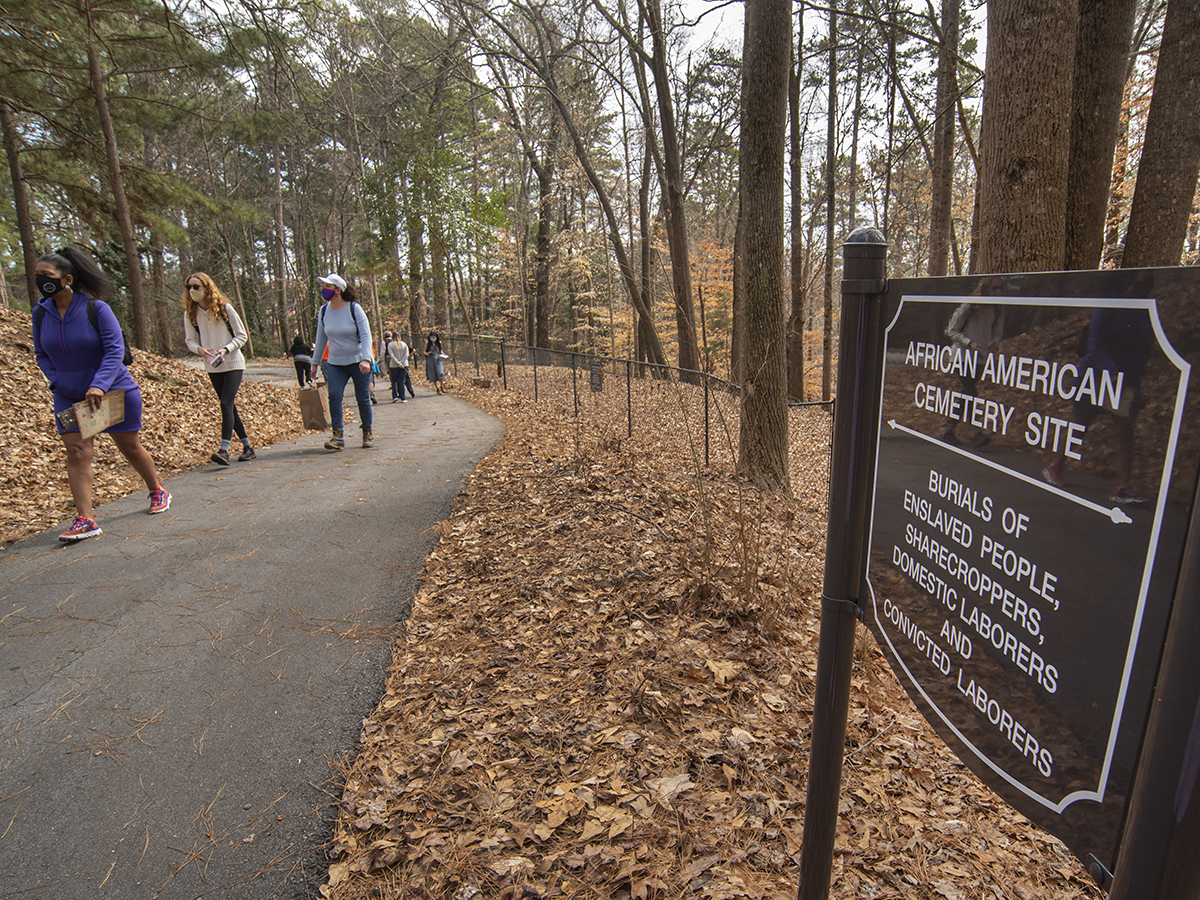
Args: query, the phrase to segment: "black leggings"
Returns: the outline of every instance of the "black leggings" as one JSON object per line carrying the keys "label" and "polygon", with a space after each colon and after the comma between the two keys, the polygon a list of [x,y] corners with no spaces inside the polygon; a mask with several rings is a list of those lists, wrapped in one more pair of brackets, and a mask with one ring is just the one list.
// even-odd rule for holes
{"label": "black leggings", "polygon": [[312,363],[308,362],[300,362],[300,360],[296,360],[296,383],[302,387],[312,381]]}
{"label": "black leggings", "polygon": [[248,443],[246,431],[237,409],[235,399],[243,378],[244,370],[236,369],[225,372],[210,372],[209,376],[220,403],[222,416],[221,433],[222,441],[230,440],[234,431],[244,443]]}

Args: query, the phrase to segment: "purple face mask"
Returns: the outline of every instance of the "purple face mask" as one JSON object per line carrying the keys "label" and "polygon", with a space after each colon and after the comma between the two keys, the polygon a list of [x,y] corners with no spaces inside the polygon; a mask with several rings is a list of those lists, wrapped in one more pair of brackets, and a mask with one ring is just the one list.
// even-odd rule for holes
{"label": "purple face mask", "polygon": [[321,290],[322,297],[327,301],[331,300],[336,293],[336,289],[331,287],[323,287]]}

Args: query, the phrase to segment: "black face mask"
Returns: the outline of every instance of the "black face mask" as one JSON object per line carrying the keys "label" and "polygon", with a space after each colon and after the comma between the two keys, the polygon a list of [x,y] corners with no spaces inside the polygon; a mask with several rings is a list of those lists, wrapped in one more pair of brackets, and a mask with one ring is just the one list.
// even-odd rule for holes
{"label": "black face mask", "polygon": [[61,278],[54,278],[44,275],[36,275],[36,281],[39,289],[44,297],[50,297],[60,292],[64,286]]}

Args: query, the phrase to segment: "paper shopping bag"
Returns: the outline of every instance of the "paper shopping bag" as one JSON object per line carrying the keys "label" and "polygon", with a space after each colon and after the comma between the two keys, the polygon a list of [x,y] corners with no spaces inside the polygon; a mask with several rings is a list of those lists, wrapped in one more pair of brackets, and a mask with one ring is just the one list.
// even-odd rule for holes
{"label": "paper shopping bag", "polygon": [[327,386],[323,384],[317,386],[311,386],[300,388],[298,392],[301,416],[304,427],[309,430],[323,430],[329,427]]}

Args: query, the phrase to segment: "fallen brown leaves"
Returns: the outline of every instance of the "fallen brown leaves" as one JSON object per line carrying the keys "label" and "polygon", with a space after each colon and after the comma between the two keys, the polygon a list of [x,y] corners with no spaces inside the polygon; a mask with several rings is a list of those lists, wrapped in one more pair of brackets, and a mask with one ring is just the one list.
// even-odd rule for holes
{"label": "fallen brown leaves", "polygon": [[[638,388],[639,419],[630,440],[620,408],[588,395],[578,422],[568,403],[464,386],[455,392],[506,420],[507,436],[472,477],[432,554],[380,706],[364,723],[358,756],[347,769],[324,896],[332,898],[730,898],[793,898],[804,811],[823,554],[829,423],[823,410],[793,411],[791,464],[796,501],[760,495],[734,477],[727,443],[708,468],[680,414],[695,398],[653,383]],[[864,628],[860,634],[853,686],[832,896],[847,897],[1015,900],[1027,896],[1102,897],[1067,850],[996,798],[944,746],[913,708]]]}
{"label": "fallen brown leaves", "polygon": [[[402,644],[396,648],[384,699],[364,724],[358,755],[347,768],[325,896],[345,900],[382,896],[463,900],[500,897],[793,898],[803,819],[823,550],[829,421],[820,409],[791,413],[791,463],[795,501],[760,495],[733,477],[730,445],[736,442],[735,402],[719,397],[711,465],[705,466],[694,393],[655,383],[639,384],[634,438],[628,438],[622,397],[585,394],[579,421],[561,391],[571,375],[543,373],[540,404],[520,393],[455,386],[455,392],[506,420],[507,436],[469,482],[433,553]],[[835,897],[1007,900],[1102,897],[1066,848],[1004,805],[947,751],[904,695],[869,635],[861,630],[854,678],[832,892]],[[5,545],[70,517],[62,445],[52,425],[48,392],[32,358],[27,315],[0,310],[0,384],[8,414],[0,428],[0,539]],[[135,351],[134,375],[146,396],[145,441],[164,476],[205,463],[217,434],[217,407],[202,371]],[[290,391],[248,382],[238,396],[259,445],[302,433]],[[143,487],[109,441],[97,440],[96,497],[101,502]]]}
{"label": "fallen brown leaves", "polygon": [[[34,358],[28,314],[0,308],[0,390],[6,414],[0,424],[0,546],[6,546],[72,517],[73,506],[65,472],[65,449],[53,423],[51,394]],[[207,463],[220,438],[220,410],[208,378],[202,370],[134,349],[130,370],[144,397],[142,441],[154,459],[161,478]],[[246,381],[238,392],[238,405],[258,447],[305,433],[300,421],[293,392],[279,385]],[[94,498],[97,505],[146,488],[109,438],[100,437],[95,441]]]}

